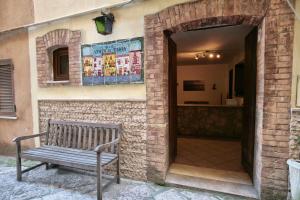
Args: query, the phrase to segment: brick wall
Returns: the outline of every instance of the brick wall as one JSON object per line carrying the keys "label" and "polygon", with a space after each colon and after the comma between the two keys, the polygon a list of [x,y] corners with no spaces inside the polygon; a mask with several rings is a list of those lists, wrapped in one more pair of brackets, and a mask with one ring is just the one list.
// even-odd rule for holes
{"label": "brick wall", "polygon": [[267,4],[263,1],[248,1],[230,0],[226,1],[208,0],[202,0],[173,6],[155,14],[145,16],[145,66],[146,70],[147,98],[147,146],[148,176],[149,179],[156,182],[163,182],[168,168],[168,142],[168,63],[167,40],[164,31],[174,32],[192,30],[207,26],[226,24],[238,25],[236,24],[257,25],[261,22],[266,11]]}
{"label": "brick wall", "polygon": [[199,0],[199,1],[176,5],[151,15],[145,16],[145,59],[147,94],[147,147],[148,179],[157,182],[163,182],[168,168],[168,122],[168,71],[167,64],[168,58],[166,37],[164,31],[174,32],[192,30],[207,26],[220,25],[224,24],[237,25],[241,24],[259,26],[265,19],[264,33],[264,44],[259,45],[262,49],[258,51],[261,56],[262,60],[258,60],[258,64],[264,68],[258,71],[258,99],[259,107],[263,108],[257,114],[257,118],[260,123],[256,127],[257,138],[256,143],[256,160],[255,170],[257,174],[256,187],[261,193],[262,199],[285,199],[287,192],[287,173],[286,160],[289,155],[289,138],[291,81],[293,33],[294,18],[285,0],[263,0],[259,1],[247,0]]}
{"label": "brick wall", "polygon": [[123,135],[121,141],[121,152],[120,156],[121,162],[121,175],[132,179],[141,180],[146,180],[146,106],[144,101],[62,101],[47,100],[43,101],[39,101],[39,109],[40,131],[46,131],[47,119],[69,120],[76,121],[112,123],[123,123]]}
{"label": "brick wall", "polygon": [[265,73],[263,127],[262,154],[262,199],[285,199],[287,194],[287,169],[286,160],[289,158],[290,112],[291,93],[293,42],[294,17],[285,0],[272,0],[270,3],[269,9],[265,19],[266,23],[265,30]]}
{"label": "brick wall", "polygon": [[[53,85],[81,85],[81,35],[81,31],[73,31],[65,29],[58,29],[50,32],[40,37],[36,37],[36,51],[38,83],[39,87],[45,87]],[[53,70],[52,63],[52,52],[56,49],[62,47],[68,47],[69,55],[69,82],[65,83],[58,83],[53,82]]]}

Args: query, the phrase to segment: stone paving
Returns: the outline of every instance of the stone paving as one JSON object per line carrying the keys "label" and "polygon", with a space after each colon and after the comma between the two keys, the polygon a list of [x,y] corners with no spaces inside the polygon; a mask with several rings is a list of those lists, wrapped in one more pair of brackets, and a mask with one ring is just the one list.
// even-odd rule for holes
{"label": "stone paving", "polygon": [[[23,182],[16,182],[15,167],[15,161],[13,158],[9,157],[0,156],[0,199],[3,200],[80,200],[96,200],[96,180],[93,176],[76,173],[61,169],[57,169],[45,170],[44,165],[23,175]],[[113,184],[104,190],[104,200],[242,200],[243,198],[233,196],[183,189],[161,186],[150,183],[122,179],[120,184]],[[26,161],[22,163],[24,168],[34,165],[34,162]]]}

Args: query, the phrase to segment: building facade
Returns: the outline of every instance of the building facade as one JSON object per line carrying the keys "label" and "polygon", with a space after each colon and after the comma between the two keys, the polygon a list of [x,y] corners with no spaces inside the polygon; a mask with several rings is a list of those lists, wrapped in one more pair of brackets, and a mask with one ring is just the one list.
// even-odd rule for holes
{"label": "building facade", "polygon": [[[32,0],[20,1],[0,1],[0,6],[2,10],[0,14],[0,52],[1,74],[5,75],[4,69],[8,64],[12,67],[8,77],[1,76],[1,79],[9,81],[7,86],[1,85],[0,93],[0,143],[1,147],[0,152],[4,154],[14,152],[15,147],[12,143],[12,139],[17,136],[32,134],[33,128],[32,118],[31,97],[30,90],[31,86],[30,81],[30,75],[28,35],[27,29],[21,28],[14,31],[9,31],[12,29],[23,26],[23,25],[32,23],[34,21],[33,4]],[[34,142],[26,142],[24,146],[33,146]],[[9,89],[9,93],[5,93],[5,89]],[[7,94],[10,96],[3,97],[3,95]],[[18,12],[18,16],[14,14]]]}
{"label": "building facade", "polygon": [[[193,1],[183,0],[161,1],[157,0],[141,1],[84,1],[78,2],[70,0],[58,1],[34,0],[34,24],[28,27],[28,32],[3,33],[3,41],[10,46],[19,47],[16,51],[29,52],[29,56],[22,53],[24,66],[20,70],[21,81],[15,78],[16,90],[17,121],[0,120],[0,133],[8,138],[8,127],[12,127],[11,123],[18,122],[15,136],[24,129],[23,122],[28,128],[25,132],[34,134],[45,131],[47,119],[71,120],[92,122],[123,123],[124,133],[121,144],[121,173],[123,177],[139,180],[147,180],[157,183],[165,183],[169,165],[169,120],[168,65],[169,59],[167,34],[200,29],[208,27],[228,25],[244,25],[258,27],[257,51],[256,116],[254,155],[253,185],[261,199],[285,199],[288,191],[288,171],[286,163],[288,158],[298,158],[299,148],[295,141],[299,133],[300,116],[297,97],[299,68],[299,53],[300,29],[299,20],[295,20],[294,14],[285,0],[265,0],[259,1],[241,0],[205,0]],[[134,40],[143,37],[142,45],[138,49],[141,53],[144,70],[138,83],[119,84],[118,80],[104,79],[108,84],[94,84],[102,81],[101,72],[93,75],[100,78],[89,80],[89,59],[85,59],[89,54],[84,51],[84,47],[99,48],[104,43],[110,45],[114,41]],[[100,10],[108,10],[114,14],[115,19],[112,34],[104,36],[97,33],[93,19],[100,15]],[[68,69],[67,78],[54,73],[56,51],[68,48]],[[4,58],[15,55],[6,50],[1,52],[3,45],[0,46],[0,56]],[[22,105],[27,109],[27,114],[21,117]],[[9,37],[23,38],[22,43],[14,44],[18,40]],[[15,69],[18,70],[17,61],[20,57],[15,59]],[[300,11],[300,4],[296,2],[297,11]],[[20,83],[21,97],[17,94]],[[54,10],[48,13],[45,8]],[[21,95],[28,97],[27,102]],[[33,17],[25,22],[32,22]],[[18,106],[18,101],[23,103]],[[60,75],[64,74],[62,69]]]}

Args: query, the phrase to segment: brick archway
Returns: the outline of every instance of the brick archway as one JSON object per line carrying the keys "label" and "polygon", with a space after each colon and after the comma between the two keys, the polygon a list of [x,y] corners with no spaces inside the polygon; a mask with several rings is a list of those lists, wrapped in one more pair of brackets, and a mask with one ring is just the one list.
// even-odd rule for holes
{"label": "brick archway", "polygon": [[[264,199],[274,197],[285,196],[287,189],[287,175],[285,163],[288,152],[289,123],[290,117],[282,107],[289,108],[290,93],[280,92],[283,86],[285,91],[289,91],[291,86],[291,81],[290,81],[292,65],[292,50],[291,45],[285,48],[285,53],[281,54],[277,50],[279,43],[277,34],[284,30],[286,34],[282,38],[283,41],[289,41],[293,34],[293,18],[289,17],[286,24],[280,24],[278,14],[279,10],[292,15],[284,1],[262,0],[264,1],[242,0],[228,0],[224,1],[212,0],[200,0],[170,7],[158,13],[146,16],[145,19],[145,65],[146,71],[145,76],[147,92],[147,176],[149,180],[160,183],[164,182],[168,168],[168,62],[167,39],[164,33],[166,31],[173,33],[181,31],[194,30],[201,28],[210,26],[229,25],[238,25],[243,24],[248,25],[259,26],[260,29],[258,57],[258,65],[262,67],[258,71],[258,91],[257,98],[258,102],[257,109],[259,109],[257,116],[261,123],[257,124],[256,131],[258,136],[256,147],[256,177],[254,181],[258,191]],[[284,115],[284,123],[279,122],[275,113]],[[281,165],[277,168],[269,164],[275,161]],[[277,136],[275,131],[280,131],[281,141]],[[279,151],[280,155],[273,154]],[[283,64],[279,59],[285,60]],[[279,68],[284,68],[287,70],[279,70]]]}
{"label": "brick archway", "polygon": [[[36,37],[36,47],[37,61],[38,83],[39,87],[46,87],[51,86],[54,84],[50,82],[53,81],[52,75],[53,71],[49,57],[52,53],[52,51],[60,47],[69,47],[69,59],[70,69],[69,67],[70,73],[69,71],[70,82],[65,84],[76,86],[81,85],[80,56],[81,32],[80,30],[73,31],[66,29],[57,29],[52,31],[51,31],[40,37]],[[58,84],[56,82],[54,85],[65,85],[62,83]]]}

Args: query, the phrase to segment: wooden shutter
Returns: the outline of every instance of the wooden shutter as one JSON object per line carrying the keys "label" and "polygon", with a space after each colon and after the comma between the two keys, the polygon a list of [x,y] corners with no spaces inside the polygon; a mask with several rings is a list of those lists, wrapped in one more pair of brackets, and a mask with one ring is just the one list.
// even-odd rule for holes
{"label": "wooden shutter", "polygon": [[13,66],[11,60],[0,60],[0,116],[7,116],[11,117],[16,116],[15,107],[14,89],[13,80]]}

